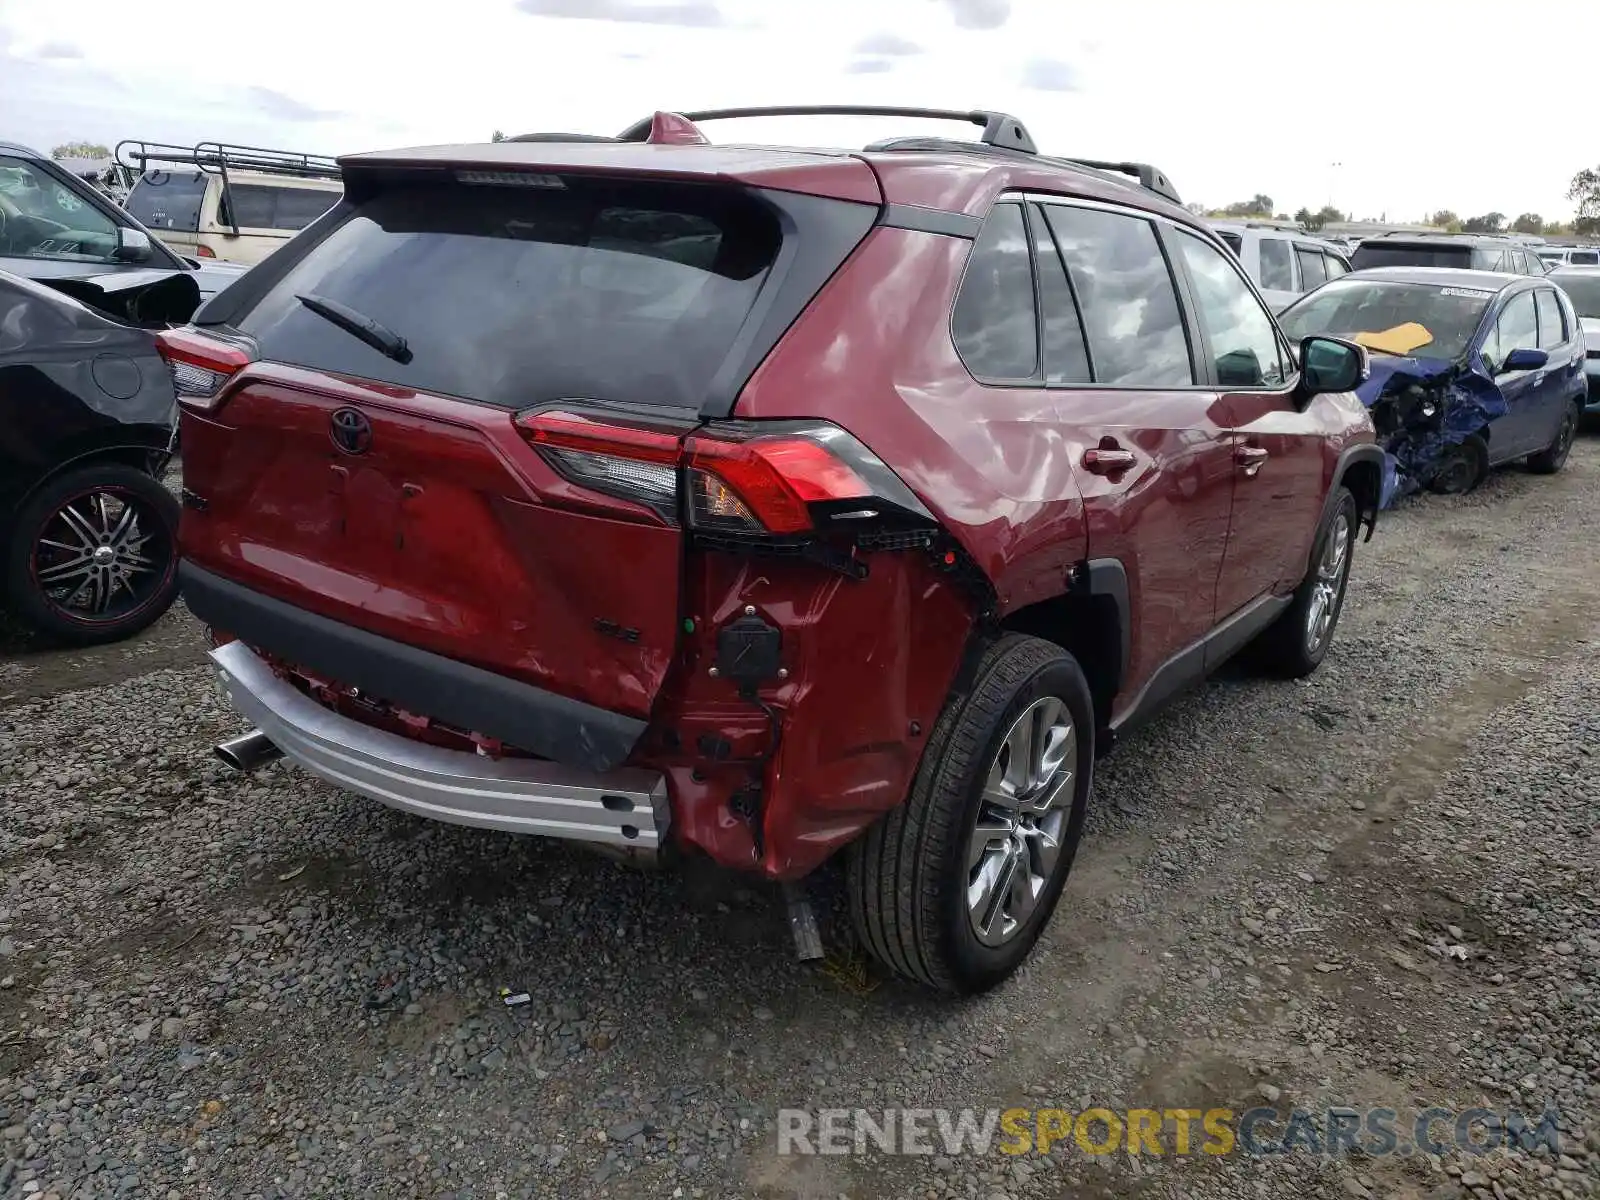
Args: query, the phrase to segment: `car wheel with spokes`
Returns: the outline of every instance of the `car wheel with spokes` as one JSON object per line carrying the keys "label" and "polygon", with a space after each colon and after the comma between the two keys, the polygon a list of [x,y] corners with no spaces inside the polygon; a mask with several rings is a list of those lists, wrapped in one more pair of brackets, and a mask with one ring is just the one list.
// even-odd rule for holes
{"label": "car wheel with spokes", "polygon": [[963,994],[987,990],[1010,976],[1028,956],[1055,908],[1080,839],[1092,778],[1095,725],[1091,695],[1078,662],[1058,646],[1037,638],[1009,634],[989,645],[976,668],[971,689],[951,699],[931,735],[909,799],[852,846],[849,862],[850,901],[857,934],[870,953],[899,975],[944,992]]}
{"label": "car wheel with spokes", "polygon": [[85,646],[129,637],[158,619],[175,599],[179,509],[173,494],[148,474],[121,463],[104,462],[69,472],[47,482],[21,506],[6,553],[6,584],[11,603],[23,621],[60,642]]}

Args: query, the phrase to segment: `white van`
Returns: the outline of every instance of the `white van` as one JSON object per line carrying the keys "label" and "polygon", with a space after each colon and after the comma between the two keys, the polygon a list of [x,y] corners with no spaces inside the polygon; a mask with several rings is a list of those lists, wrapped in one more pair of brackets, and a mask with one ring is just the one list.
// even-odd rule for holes
{"label": "white van", "polygon": [[133,166],[139,176],[123,205],[133,216],[179,253],[252,265],[258,263],[338,202],[343,192],[339,169],[332,158],[216,143],[201,143],[191,148],[139,142],[125,142],[118,146],[118,160]]}
{"label": "white van", "polygon": [[1333,244],[1301,231],[1298,227],[1273,222],[1245,221],[1209,221],[1210,226],[1232,250],[1273,311],[1280,312],[1300,296],[1351,270],[1350,262],[1342,251]]}

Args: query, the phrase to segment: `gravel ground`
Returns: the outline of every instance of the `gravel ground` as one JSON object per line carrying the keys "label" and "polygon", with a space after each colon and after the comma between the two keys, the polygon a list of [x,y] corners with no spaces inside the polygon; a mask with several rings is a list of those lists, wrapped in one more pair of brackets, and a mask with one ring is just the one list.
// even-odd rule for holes
{"label": "gravel ground", "polygon": [[[938,1003],[836,957],[823,969],[795,964],[772,892],[707,870],[643,875],[561,846],[414,821],[277,765],[249,780],[225,773],[208,747],[243,728],[218,700],[192,619],[177,611],[135,644],[86,653],[46,653],[11,634],[0,649],[0,1196],[71,1197],[979,1197],[1571,1197],[1600,1195],[1600,555],[1600,441],[1586,439],[1554,480],[1501,471],[1474,497],[1408,502],[1358,554],[1349,603],[1325,669],[1302,685],[1227,676],[1181,701],[1102,764],[1091,828],[1061,907],[1033,965],[996,994],[963,1004]],[[1560,1109],[1563,1156],[1247,1157],[778,1156],[774,1120],[778,1107],[1249,1106]],[[530,992],[529,1005],[506,1008],[499,989]]]}

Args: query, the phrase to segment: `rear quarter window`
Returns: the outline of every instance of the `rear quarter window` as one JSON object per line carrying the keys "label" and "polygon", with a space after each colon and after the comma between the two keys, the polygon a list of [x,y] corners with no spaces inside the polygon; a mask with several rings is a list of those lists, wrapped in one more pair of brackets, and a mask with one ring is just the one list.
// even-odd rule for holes
{"label": "rear quarter window", "polygon": [[307,188],[281,187],[253,184],[231,184],[219,209],[219,220],[224,224],[236,224],[242,228],[297,231],[308,226],[338,201],[339,193]]}
{"label": "rear quarter window", "polygon": [[1037,320],[1030,250],[1020,203],[997,204],[985,221],[973,247],[952,314],[952,335],[963,361],[975,377],[1002,380],[1024,380],[1034,377],[1038,363]]}
{"label": "rear quarter window", "polygon": [[[561,398],[587,398],[699,409],[750,312],[782,242],[777,220],[765,206],[733,189],[573,179],[558,189],[429,182],[397,183],[363,201],[237,321],[237,328],[257,341],[264,358],[517,409]],[[407,364],[395,361],[312,313],[295,298],[303,293],[348,306],[405,338],[413,355]]]}

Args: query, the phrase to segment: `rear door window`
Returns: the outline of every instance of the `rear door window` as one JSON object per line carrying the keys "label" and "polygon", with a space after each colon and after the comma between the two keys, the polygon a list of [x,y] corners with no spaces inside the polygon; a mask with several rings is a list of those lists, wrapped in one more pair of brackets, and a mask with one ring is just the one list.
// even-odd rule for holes
{"label": "rear door window", "polygon": [[1560,305],[1554,292],[1547,288],[1539,288],[1535,293],[1538,324],[1538,347],[1547,349],[1560,346],[1568,340]]}
{"label": "rear door window", "polygon": [[1323,254],[1316,248],[1296,245],[1295,250],[1299,264],[1302,282],[1301,290],[1310,291],[1324,283],[1327,277]]}
{"label": "rear door window", "polygon": [[[269,359],[517,409],[554,399],[579,397],[699,409],[745,322],[777,254],[782,236],[775,216],[763,204],[732,189],[568,177],[561,186],[538,188],[437,182],[396,182],[361,203],[237,322]],[[411,361],[399,363],[305,308],[295,296],[311,295],[345,305],[406,339]]]}
{"label": "rear door window", "polygon": [[1567,260],[1570,265],[1600,265],[1600,251],[1588,250],[1573,250]]}
{"label": "rear door window", "polygon": [[201,172],[174,172],[155,170],[148,172],[134,185],[124,205],[125,209],[147,228],[156,231],[177,231],[194,232],[198,230],[201,207],[209,176]]}
{"label": "rear door window", "polygon": [[1189,347],[1172,275],[1150,220],[1108,211],[1051,204],[1045,206],[1048,222],[1067,268],[1082,315],[1097,383],[1134,388],[1186,387],[1195,383]]}
{"label": "rear door window", "polygon": [[1020,203],[997,204],[984,222],[973,247],[952,315],[952,331],[956,347],[969,371],[978,379],[1025,380],[1036,376],[1038,363],[1038,332],[1030,251]]}
{"label": "rear door window", "polygon": [[1259,239],[1261,277],[1259,284],[1263,289],[1289,291],[1295,288],[1291,263],[1292,254],[1290,243],[1284,239],[1272,237],[1263,237]]}

